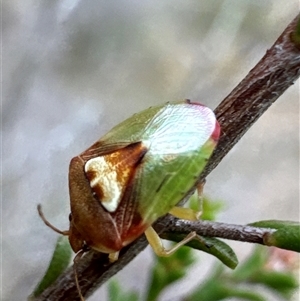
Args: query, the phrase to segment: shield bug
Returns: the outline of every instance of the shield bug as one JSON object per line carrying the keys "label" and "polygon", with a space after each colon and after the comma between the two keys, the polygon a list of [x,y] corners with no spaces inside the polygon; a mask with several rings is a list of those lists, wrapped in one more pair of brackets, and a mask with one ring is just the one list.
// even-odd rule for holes
{"label": "shield bug", "polygon": [[71,160],[69,171],[69,184],[71,211],[70,218],[70,227],[68,231],[60,231],[50,225],[40,213],[45,223],[59,233],[69,236],[69,241],[74,252],[83,251],[88,247],[98,251],[110,254],[110,260],[116,260],[120,250],[144,233],[158,255],[167,255],[171,253],[181,245],[194,238],[195,232],[190,235],[173,249],[168,251],[164,249],[157,235],[151,226],[158,218],[168,213],[181,217],[184,209],[173,209],[194,186],[216,145],[221,130],[213,112],[208,108],[198,103],[186,100],[153,107],[136,114],[119,124],[85,151]]}

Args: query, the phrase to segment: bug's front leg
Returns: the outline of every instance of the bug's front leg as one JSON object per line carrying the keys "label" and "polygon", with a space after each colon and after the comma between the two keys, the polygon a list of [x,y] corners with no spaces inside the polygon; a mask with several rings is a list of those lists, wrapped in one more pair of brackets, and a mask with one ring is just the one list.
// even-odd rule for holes
{"label": "bug's front leg", "polygon": [[117,252],[109,253],[109,262],[112,263],[118,260],[119,256],[119,251]]}

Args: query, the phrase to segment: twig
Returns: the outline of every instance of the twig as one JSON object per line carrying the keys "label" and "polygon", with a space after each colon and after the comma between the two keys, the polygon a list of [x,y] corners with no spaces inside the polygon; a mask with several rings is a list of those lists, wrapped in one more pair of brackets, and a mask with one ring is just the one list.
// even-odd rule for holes
{"label": "twig", "polygon": [[194,231],[201,236],[212,237],[216,237],[226,239],[239,241],[251,243],[255,243],[264,245],[264,237],[269,234],[274,233],[275,229],[266,228],[262,228],[245,225],[238,225],[215,222],[207,221],[200,221],[194,222],[185,220],[181,220],[177,219],[170,215],[164,219],[161,227],[164,226],[164,231],[161,236],[164,239],[168,239],[168,235],[175,234],[187,234]]}
{"label": "twig", "polygon": [[[215,111],[217,117],[221,125],[222,133],[218,146],[213,155],[207,167],[201,175],[199,182],[203,180],[220,162],[223,158],[245,133],[251,126],[290,85],[299,77],[300,71],[300,51],[291,40],[290,37],[295,30],[298,16],[288,26],[272,47],[258,63],[249,73],[246,77],[222,102]],[[146,239],[142,236],[129,246],[123,249],[121,252],[119,260],[112,264],[108,264],[107,255],[90,252],[84,256],[78,265],[78,272],[80,287],[85,298],[92,294],[94,290],[119,271],[124,267],[142,250],[147,246]],[[70,268],[49,288],[39,297],[34,300],[47,301],[79,300],[78,294],[75,283],[72,268]],[[155,226],[161,233],[165,231],[164,228],[160,228],[159,225],[170,223],[169,217],[165,217],[166,220],[162,219]],[[181,225],[177,229],[179,232]]]}

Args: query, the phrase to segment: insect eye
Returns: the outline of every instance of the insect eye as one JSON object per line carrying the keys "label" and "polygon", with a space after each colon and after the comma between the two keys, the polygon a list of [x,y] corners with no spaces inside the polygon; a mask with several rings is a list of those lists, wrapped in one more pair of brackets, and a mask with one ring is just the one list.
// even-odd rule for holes
{"label": "insect eye", "polygon": [[72,219],[72,214],[70,212],[69,216],[69,220],[71,223]]}

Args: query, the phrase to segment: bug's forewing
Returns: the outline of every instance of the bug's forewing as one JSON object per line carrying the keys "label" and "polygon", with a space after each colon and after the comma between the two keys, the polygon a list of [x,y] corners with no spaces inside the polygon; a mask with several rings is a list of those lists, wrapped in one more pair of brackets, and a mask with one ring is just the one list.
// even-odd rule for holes
{"label": "bug's forewing", "polygon": [[80,153],[80,157],[86,161],[92,158],[112,153],[125,147],[133,143],[142,141],[145,136],[145,129],[150,122],[156,114],[160,111],[163,106],[157,106],[155,107],[151,107],[144,111],[135,114],[131,117],[125,120],[113,128],[105,135],[99,140],[81,154]]}
{"label": "bug's forewing", "polygon": [[143,218],[144,223],[151,224],[159,217],[165,214],[180,201],[185,196],[186,192],[192,188],[212,153],[216,144],[216,139],[219,134],[219,126],[212,111],[208,108],[198,104],[193,104],[184,103],[180,104],[170,104],[162,108],[154,117],[148,125],[143,136],[143,141],[148,141],[149,145],[149,150],[144,157],[142,162],[135,176],[134,182],[136,194],[134,198],[138,198],[138,211]]}

